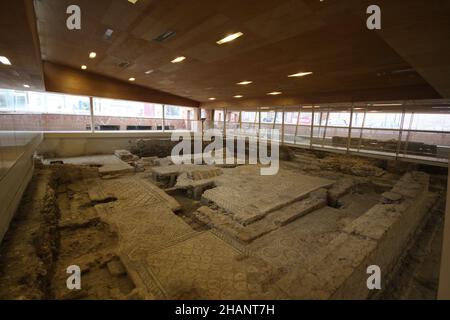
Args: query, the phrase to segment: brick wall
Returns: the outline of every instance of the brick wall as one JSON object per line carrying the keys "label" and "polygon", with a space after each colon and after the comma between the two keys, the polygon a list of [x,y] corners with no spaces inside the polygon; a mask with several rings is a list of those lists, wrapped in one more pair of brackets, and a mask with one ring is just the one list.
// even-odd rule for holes
{"label": "brick wall", "polygon": [[[49,114],[2,114],[0,117],[0,130],[5,131],[85,131],[90,129],[90,115],[71,115]],[[153,130],[157,130],[157,126],[162,126],[162,119],[153,119],[126,117],[121,118],[117,117],[96,116],[94,123],[95,127],[102,125],[109,125],[120,126],[120,130],[127,130],[127,126],[151,126]],[[189,121],[181,120],[176,120],[166,119],[165,125],[175,129],[191,129]]]}

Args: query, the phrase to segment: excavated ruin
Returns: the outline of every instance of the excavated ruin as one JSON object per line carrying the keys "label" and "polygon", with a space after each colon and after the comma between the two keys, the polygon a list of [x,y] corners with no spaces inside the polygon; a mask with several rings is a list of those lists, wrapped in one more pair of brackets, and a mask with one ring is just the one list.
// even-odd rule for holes
{"label": "excavated ruin", "polygon": [[[38,159],[35,174],[0,250],[0,299],[259,299],[414,298],[420,293],[422,298],[435,298],[440,249],[438,244],[442,236],[438,221],[443,214],[446,177],[412,165],[396,168],[391,162],[308,151],[297,152],[289,151],[289,161],[281,161],[278,175],[262,176],[256,173],[260,168],[254,165],[219,167],[207,165],[173,165],[169,158],[160,158],[154,155],[137,156],[120,149],[115,155],[60,159]],[[374,264],[379,265],[384,272],[382,292],[374,293],[366,288],[366,267]],[[66,284],[68,266],[80,266],[82,290],[69,290]],[[417,290],[422,285],[427,290]]]}

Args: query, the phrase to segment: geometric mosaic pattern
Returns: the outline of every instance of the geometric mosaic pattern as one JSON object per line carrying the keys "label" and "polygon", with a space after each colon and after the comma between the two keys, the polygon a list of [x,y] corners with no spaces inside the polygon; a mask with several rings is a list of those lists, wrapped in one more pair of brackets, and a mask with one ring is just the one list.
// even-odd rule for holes
{"label": "geometric mosaic pattern", "polygon": [[287,299],[286,295],[273,284],[277,272],[261,260],[250,256],[244,256],[238,250],[209,231],[206,231],[184,241],[150,254],[146,259],[146,263],[153,276],[158,282],[168,299]]}
{"label": "geometric mosaic pattern", "polygon": [[[285,294],[272,283],[277,279],[277,271],[260,259],[253,257],[231,240],[210,231],[204,232],[195,231],[183,220],[174,214],[171,208],[178,207],[178,203],[160,189],[145,181],[136,177],[122,177],[117,179],[90,181],[90,194],[96,194],[101,197],[112,196],[117,197],[117,201],[96,206],[99,215],[117,231],[120,238],[120,255],[130,274],[133,275],[137,286],[142,288],[151,296],[158,299],[263,299],[288,298]],[[94,184],[98,181],[102,187]]]}

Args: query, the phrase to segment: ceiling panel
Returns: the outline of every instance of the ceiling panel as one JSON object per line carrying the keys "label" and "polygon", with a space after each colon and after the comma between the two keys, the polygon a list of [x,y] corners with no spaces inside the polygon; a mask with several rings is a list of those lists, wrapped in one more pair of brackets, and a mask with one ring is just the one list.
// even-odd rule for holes
{"label": "ceiling panel", "polygon": [[[361,90],[376,90],[406,86],[430,86],[415,70],[396,74],[395,70],[410,70],[411,66],[375,32],[367,30],[365,24],[367,1],[351,0],[341,1],[297,0],[234,0],[220,1],[202,0],[192,1],[178,0],[150,1],[140,0],[134,5],[125,0],[38,0],[36,4],[43,59],[77,68],[86,63],[89,71],[125,81],[130,77],[136,78],[136,84],[160,90],[203,102],[212,97],[225,101],[232,100],[234,95],[241,94],[248,98],[263,98],[270,91],[281,91],[286,95],[310,95]],[[64,9],[70,4],[79,4],[83,15],[83,27],[81,31],[69,31],[64,27],[66,14]],[[245,35],[233,42],[220,46],[215,43],[228,33],[242,31]],[[288,78],[287,75],[300,71],[313,71],[314,75],[301,78]],[[153,41],[156,37],[169,30],[176,34],[164,42]],[[103,40],[103,33],[109,28],[115,31],[109,41]],[[171,60],[182,55],[188,58],[182,63],[172,65]],[[244,87],[235,84],[244,80],[253,80],[253,84]],[[94,61],[88,58],[89,51],[97,51],[97,57]],[[149,76],[144,73],[150,69],[155,70]],[[122,62],[126,67],[118,67]]]}

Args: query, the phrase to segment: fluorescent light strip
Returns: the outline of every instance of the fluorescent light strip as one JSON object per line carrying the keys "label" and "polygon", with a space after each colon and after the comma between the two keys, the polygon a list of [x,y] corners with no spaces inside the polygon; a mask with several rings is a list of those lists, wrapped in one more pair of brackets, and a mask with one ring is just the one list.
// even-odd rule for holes
{"label": "fluorescent light strip", "polygon": [[171,62],[174,63],[178,63],[183,61],[187,58],[183,56],[179,56],[181,57],[178,57],[172,60]]}
{"label": "fluorescent light strip", "polygon": [[313,72],[300,72],[298,73],[292,74],[287,77],[301,77],[313,74]]}
{"label": "fluorescent light strip", "polygon": [[241,85],[246,85],[251,84],[254,82],[252,81],[243,81],[236,84]]}
{"label": "fluorescent light strip", "polygon": [[372,104],[372,106],[380,107],[381,106],[401,106],[404,104],[398,103],[388,103],[384,104],[380,103],[382,104]]}
{"label": "fluorescent light strip", "polygon": [[271,92],[266,95],[273,95],[273,96],[277,95],[281,95],[283,93],[281,92]]}
{"label": "fluorescent light strip", "polygon": [[216,42],[217,44],[222,45],[222,44],[230,42],[244,35],[242,32],[236,32],[238,33],[231,34]]}
{"label": "fluorescent light strip", "polygon": [[4,56],[0,56],[0,62],[5,65],[11,65],[11,64],[10,60],[6,57]]}

